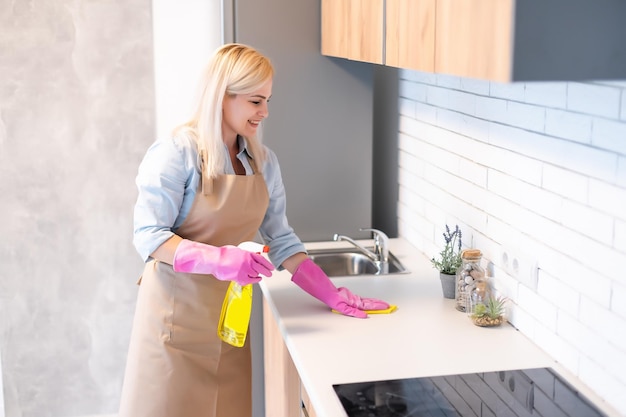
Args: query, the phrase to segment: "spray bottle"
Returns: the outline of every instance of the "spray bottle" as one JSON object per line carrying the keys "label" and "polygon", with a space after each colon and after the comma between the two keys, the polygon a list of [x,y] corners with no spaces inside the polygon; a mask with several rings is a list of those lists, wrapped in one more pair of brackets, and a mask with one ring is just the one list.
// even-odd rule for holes
{"label": "spray bottle", "polygon": [[[251,314],[253,289],[252,284],[242,286],[234,281],[231,281],[225,296],[218,325],[218,335],[220,339],[229,344],[238,347],[242,347],[245,342]],[[258,253],[268,253],[269,247],[255,242],[247,241],[238,245],[239,248],[248,251]]]}

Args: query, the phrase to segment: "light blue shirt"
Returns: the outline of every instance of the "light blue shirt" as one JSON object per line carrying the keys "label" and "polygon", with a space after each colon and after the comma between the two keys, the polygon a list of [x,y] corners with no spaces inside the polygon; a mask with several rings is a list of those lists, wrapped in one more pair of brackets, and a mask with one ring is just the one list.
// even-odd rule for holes
{"label": "light blue shirt", "polygon": [[[201,177],[199,159],[196,146],[192,139],[183,136],[171,139],[158,140],[150,146],[139,167],[136,183],[139,191],[134,210],[134,234],[133,243],[144,261],[149,260],[150,254],[173,235],[189,214]],[[267,156],[263,168],[263,174],[269,195],[269,205],[259,230],[262,240],[270,247],[269,258],[275,266],[279,267],[285,259],[298,252],[305,252],[304,246],[288,223],[286,215],[286,197],[277,156],[265,146]],[[246,140],[239,138],[240,151],[237,156],[244,166],[247,175],[252,175],[253,171],[247,156],[253,157],[248,150]],[[227,158],[226,174],[235,174],[231,161]]]}

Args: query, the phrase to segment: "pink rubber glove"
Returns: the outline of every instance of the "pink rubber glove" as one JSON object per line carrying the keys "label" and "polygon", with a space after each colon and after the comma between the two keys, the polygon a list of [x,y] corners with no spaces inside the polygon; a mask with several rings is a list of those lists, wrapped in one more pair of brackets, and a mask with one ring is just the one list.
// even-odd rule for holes
{"label": "pink rubber glove", "polygon": [[321,268],[310,259],[306,259],[298,267],[292,277],[292,281],[306,292],[340,313],[350,316],[360,318],[366,318],[367,314],[364,310],[381,310],[389,308],[389,304],[383,301],[372,298],[362,298],[354,294],[345,287],[336,288]]}
{"label": "pink rubber glove", "polygon": [[184,239],[179,243],[174,256],[173,269],[177,272],[204,274],[212,274],[218,279],[224,281],[234,281],[241,285],[253,284],[261,280],[260,275],[271,276],[274,268],[272,264],[261,255],[230,245],[218,247]]}

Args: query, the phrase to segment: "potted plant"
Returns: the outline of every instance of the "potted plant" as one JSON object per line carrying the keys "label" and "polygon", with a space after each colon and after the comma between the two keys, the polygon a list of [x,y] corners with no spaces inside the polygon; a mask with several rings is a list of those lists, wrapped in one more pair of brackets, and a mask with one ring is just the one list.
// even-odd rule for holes
{"label": "potted plant", "polygon": [[490,327],[499,326],[504,320],[507,298],[499,296],[489,296],[484,301],[478,302],[472,306],[472,310],[470,317],[474,324],[481,327]]}
{"label": "potted plant", "polygon": [[462,263],[461,253],[462,241],[462,232],[457,224],[452,232],[447,224],[445,227],[446,230],[443,234],[445,245],[438,258],[433,257],[431,260],[433,267],[439,270],[444,298],[455,299],[455,282],[456,272]]}

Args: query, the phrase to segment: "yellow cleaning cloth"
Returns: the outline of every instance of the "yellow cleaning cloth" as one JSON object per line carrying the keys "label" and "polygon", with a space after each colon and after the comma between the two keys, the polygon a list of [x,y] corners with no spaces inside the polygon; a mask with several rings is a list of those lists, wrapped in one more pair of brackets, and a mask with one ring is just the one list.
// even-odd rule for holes
{"label": "yellow cleaning cloth", "polygon": [[[389,314],[395,311],[398,307],[395,305],[390,305],[390,307],[386,309],[382,310],[362,310],[368,314]],[[341,313],[333,309],[332,308],[332,312],[336,313],[341,314]]]}

